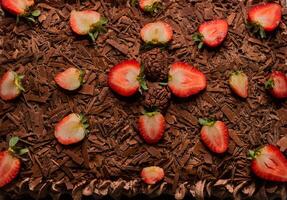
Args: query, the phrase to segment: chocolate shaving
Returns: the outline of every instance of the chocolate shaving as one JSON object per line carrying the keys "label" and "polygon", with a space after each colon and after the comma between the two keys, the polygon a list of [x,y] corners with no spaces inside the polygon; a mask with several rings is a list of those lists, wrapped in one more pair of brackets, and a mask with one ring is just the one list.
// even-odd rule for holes
{"label": "chocolate shaving", "polygon": [[73,161],[79,165],[80,165],[84,162],[83,158],[82,158],[78,155],[72,151],[70,150],[64,150],[65,154],[67,154]]}

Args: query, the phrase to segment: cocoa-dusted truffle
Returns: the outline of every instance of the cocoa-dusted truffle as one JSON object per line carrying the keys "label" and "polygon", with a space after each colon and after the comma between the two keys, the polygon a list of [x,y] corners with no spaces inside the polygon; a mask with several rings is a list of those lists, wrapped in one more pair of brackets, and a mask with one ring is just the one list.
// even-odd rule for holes
{"label": "cocoa-dusted truffle", "polygon": [[158,82],[164,81],[168,79],[168,70],[169,72],[168,63],[168,54],[164,51],[163,51],[159,48],[155,48],[142,54],[141,61],[141,62],[144,67],[144,72],[147,79],[151,81],[160,81]]}
{"label": "cocoa-dusted truffle", "polygon": [[149,90],[144,94],[144,99],[143,104],[145,108],[149,111],[153,111],[157,109],[159,111],[165,111],[168,107],[170,103],[171,96],[171,92],[169,90],[167,86],[162,86],[157,84],[153,84],[155,85],[149,86]]}

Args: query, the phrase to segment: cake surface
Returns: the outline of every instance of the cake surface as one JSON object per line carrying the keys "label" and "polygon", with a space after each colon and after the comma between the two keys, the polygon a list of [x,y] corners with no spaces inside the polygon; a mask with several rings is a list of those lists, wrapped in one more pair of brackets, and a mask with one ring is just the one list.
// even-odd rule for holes
{"label": "cake surface", "polygon": [[[247,10],[251,5],[262,1],[213,0],[199,0],[165,1],[163,10],[154,15],[145,14],[137,7],[121,1],[74,1],[54,0],[36,2],[35,7],[41,10],[37,25],[32,25],[22,19],[17,25],[16,18],[6,13],[0,16],[0,76],[10,68],[24,75],[23,84],[25,91],[17,99],[10,101],[0,100],[0,151],[8,148],[8,138],[19,135],[21,146],[28,147],[29,153],[23,156],[20,174],[13,182],[0,189],[0,193],[16,196],[23,192],[31,191],[35,197],[41,197],[49,193],[59,194],[64,191],[72,192],[75,199],[79,199],[83,195],[111,195],[116,198],[123,194],[130,196],[142,193],[152,196],[163,194],[173,194],[178,200],[189,194],[200,199],[207,197],[243,199],[249,198],[258,199],[287,198],[286,184],[264,181],[251,174],[247,152],[267,144],[277,145],[286,157],[287,149],[287,100],[275,100],[263,87],[271,70],[278,70],[287,73],[287,14],[286,1],[276,2],[282,5],[282,20],[277,30],[267,35],[267,39],[260,39],[248,31],[245,26]],[[145,99],[147,95],[138,94],[132,97],[122,97],[113,92],[108,86],[107,76],[110,68],[126,59],[135,59],[141,62],[156,62],[161,59],[169,65],[175,61],[185,62],[200,69],[207,76],[207,88],[203,92],[185,99],[180,99],[171,95],[169,90],[162,91],[166,124],[165,132],[160,142],[154,145],[146,144],[140,135],[137,126],[137,121],[149,99]],[[91,9],[97,11],[107,18],[106,33],[100,33],[94,44],[86,37],[74,35],[69,25],[70,11]],[[229,130],[230,141],[228,151],[221,155],[217,155],[208,150],[200,140],[201,125],[197,122],[199,118],[214,118],[225,122]],[[60,145],[55,138],[54,131],[56,123],[72,112],[85,114],[89,124],[89,133],[82,142],[68,146]],[[204,20],[227,19],[229,27],[228,35],[222,45],[214,49],[204,48],[200,50],[192,40],[192,35]],[[143,26],[159,19],[170,24],[174,32],[173,40],[159,52],[143,44],[140,37],[140,31]],[[54,77],[57,73],[70,67],[79,67],[85,72],[84,83],[80,89],[73,92],[64,91],[55,84]],[[234,70],[243,70],[249,78],[249,97],[245,100],[238,97],[229,89],[228,77]],[[162,167],[165,172],[165,178],[157,184],[150,186],[142,182],[140,176],[141,168],[153,165]],[[158,84],[148,81],[149,90],[158,90]]]}

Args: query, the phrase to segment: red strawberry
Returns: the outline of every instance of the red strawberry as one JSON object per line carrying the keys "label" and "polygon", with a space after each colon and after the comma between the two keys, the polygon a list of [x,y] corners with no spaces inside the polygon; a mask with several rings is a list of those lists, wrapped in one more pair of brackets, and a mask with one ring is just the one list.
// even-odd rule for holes
{"label": "red strawberry", "polygon": [[228,24],[226,20],[214,20],[210,21],[207,21],[200,25],[198,30],[199,32],[199,34],[194,34],[193,36],[193,40],[197,42],[199,42],[198,47],[198,48],[202,48],[203,44],[204,44],[210,47],[216,47],[220,45],[226,37],[227,36],[228,28]]}
{"label": "red strawberry", "polygon": [[2,187],[7,184],[11,182],[18,174],[20,170],[20,164],[21,166],[20,160],[11,153],[12,152],[6,151],[2,151],[4,152],[0,152],[0,187]]}
{"label": "red strawberry", "polygon": [[19,138],[17,137],[12,137],[9,142],[9,149],[6,151],[4,151],[0,152],[0,188],[6,185],[12,181],[18,174],[20,170],[21,164],[20,160],[14,155],[17,154],[21,155],[28,152],[28,149],[19,149],[19,148],[15,146],[19,140]]}
{"label": "red strawberry", "polygon": [[1,77],[0,82],[0,97],[4,100],[10,100],[15,98],[22,92],[20,91],[24,91],[24,89],[21,84],[21,80],[25,77],[21,75],[19,75],[13,71],[8,71]]}
{"label": "red strawberry", "polygon": [[287,160],[280,150],[276,147],[272,145],[269,144],[260,149],[256,151],[249,151],[249,154],[253,159],[251,163],[251,168],[254,174],[263,179],[271,181],[283,182],[287,182]]}
{"label": "red strawberry", "polygon": [[277,71],[274,71],[270,76],[269,80],[265,83],[265,88],[268,89],[275,98],[287,98],[287,78],[285,74],[281,72]]}
{"label": "red strawberry", "polygon": [[3,8],[9,12],[16,15],[22,15],[26,14],[27,11],[30,6],[34,5],[34,0],[2,0],[2,2],[1,3]]}
{"label": "red strawberry", "polygon": [[223,121],[216,121],[203,119],[199,119],[199,123],[203,126],[201,130],[201,139],[210,150],[216,153],[224,153],[228,148],[229,140],[229,136],[228,129]]}
{"label": "red strawberry", "polygon": [[56,82],[61,88],[72,91],[73,90],[75,90],[79,88],[83,82],[83,71],[80,70],[76,68],[72,67],[70,67],[64,71],[59,73],[55,76],[55,80]]}
{"label": "red strawberry", "polygon": [[118,64],[112,68],[111,69],[108,76],[108,83],[110,88],[117,93],[123,96],[130,96],[135,94],[140,88],[141,87],[146,90],[147,89],[144,81],[141,77],[141,70],[140,63],[139,63],[135,60],[127,60]]}
{"label": "red strawberry", "polygon": [[158,142],[162,137],[165,129],[165,121],[164,117],[161,113],[157,112],[152,112],[148,113],[143,114],[145,115],[140,116],[138,121],[139,131],[141,135],[148,144],[154,144]]}
{"label": "red strawberry", "polygon": [[145,43],[158,44],[164,44],[168,42],[172,39],[173,35],[173,31],[170,25],[164,22],[160,21],[157,22],[149,23],[144,26],[141,30],[140,34],[142,39]]}
{"label": "red strawberry", "polygon": [[164,171],[161,167],[153,166],[149,166],[151,167],[146,167],[142,169],[141,173],[141,177],[144,182],[148,184],[155,184],[164,178],[165,174],[164,175]]}
{"label": "red strawberry", "polygon": [[71,113],[60,121],[61,122],[58,122],[55,128],[55,133],[54,133],[56,138],[61,144],[66,145],[77,143],[84,139],[85,136],[88,131],[87,129],[89,125],[87,123],[87,119],[81,115],[75,114],[76,113]]}
{"label": "red strawberry", "polygon": [[161,4],[161,0],[139,0],[139,5],[142,10],[148,12],[156,12],[160,6]]}
{"label": "red strawberry", "polygon": [[232,73],[230,77],[229,78],[229,84],[232,90],[239,96],[243,98],[247,98],[248,94],[248,79],[247,75],[243,72],[239,71],[235,71],[237,72]]}
{"label": "red strawberry", "polygon": [[282,8],[279,4],[275,3],[264,3],[252,7],[248,12],[248,18],[249,22],[250,22],[256,26],[258,26],[257,31],[260,30],[261,37],[262,37],[266,36],[264,31],[273,31],[279,24],[281,20],[282,14]]}
{"label": "red strawberry", "polygon": [[171,90],[173,94],[179,97],[187,97],[198,93],[202,90],[206,88],[207,85],[205,76],[202,72],[186,63],[180,62],[175,62],[177,63],[172,64],[169,71],[169,76],[168,85]]}

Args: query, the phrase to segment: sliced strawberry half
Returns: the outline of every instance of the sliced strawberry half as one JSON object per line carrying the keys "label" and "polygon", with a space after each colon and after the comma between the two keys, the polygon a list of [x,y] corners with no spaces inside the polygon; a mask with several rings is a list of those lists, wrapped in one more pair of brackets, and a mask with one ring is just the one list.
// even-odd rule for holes
{"label": "sliced strawberry half", "polygon": [[193,35],[193,39],[195,42],[199,42],[198,47],[198,48],[202,48],[203,44],[204,44],[210,47],[216,47],[220,45],[223,42],[227,35],[228,31],[228,24],[226,20],[214,20],[210,21],[207,21],[200,25],[198,31],[200,32]]}
{"label": "sliced strawberry half", "polygon": [[83,71],[73,67],[70,67],[64,71],[59,73],[55,76],[55,82],[62,88],[71,91],[75,90],[79,88],[83,82]]}
{"label": "sliced strawberry half", "polygon": [[100,32],[104,30],[103,25],[107,24],[107,19],[101,16],[98,12],[90,10],[81,11],[77,11],[73,10],[71,13],[70,20],[70,25],[72,29],[76,34],[81,35],[85,35],[89,34],[89,35],[94,42],[99,33]]}
{"label": "sliced strawberry half", "polygon": [[163,115],[161,113],[157,112],[149,112],[151,113],[146,113],[143,115],[139,117],[138,123],[139,131],[141,135],[148,144],[153,144],[158,143],[158,141],[162,138],[165,128],[165,119]]}
{"label": "sliced strawberry half", "polygon": [[195,94],[199,93],[201,91],[206,88],[207,84],[205,75],[200,71],[194,67],[189,65],[189,64],[181,62],[177,62],[173,64],[172,64],[169,71],[169,76],[168,85],[171,90],[173,94],[179,97],[188,97]]}
{"label": "sliced strawberry half", "polygon": [[201,130],[201,138],[204,143],[209,149],[215,153],[223,153],[228,149],[229,141],[229,136],[228,129],[224,122],[220,121],[216,121],[207,119],[199,119],[199,123],[203,126]]}
{"label": "sliced strawberry half", "polygon": [[127,60],[118,64],[112,68],[111,69],[108,76],[108,83],[110,88],[117,93],[123,96],[131,96],[135,94],[140,88],[141,86],[145,91],[147,88],[144,81],[142,76],[141,75],[142,70],[140,66],[140,63],[135,60]]}
{"label": "sliced strawberry half", "polygon": [[164,172],[164,171],[161,167],[153,166],[149,166],[151,167],[146,167],[142,169],[141,173],[141,177],[143,181],[147,184],[151,184],[149,185],[155,184],[163,179],[165,175]]}
{"label": "sliced strawberry half", "polygon": [[6,71],[8,72],[4,73],[0,80],[0,97],[4,100],[11,100],[15,98],[20,95],[21,91],[24,91],[24,89],[22,86],[21,82],[24,77],[25,76],[19,75],[13,71]]}
{"label": "sliced strawberry half", "polygon": [[280,150],[276,147],[273,145],[269,144],[260,149],[256,151],[249,151],[249,154],[251,158],[252,156],[251,168],[254,174],[259,177],[266,180],[272,181],[283,182],[287,182],[287,160]]}
{"label": "sliced strawberry half", "polygon": [[239,96],[243,98],[247,98],[248,94],[248,78],[246,74],[244,72],[240,71],[235,71],[237,72],[233,72],[229,78],[229,84],[232,90]]}
{"label": "sliced strawberry half", "polygon": [[264,3],[252,7],[248,12],[248,20],[251,24],[251,26],[253,26],[255,32],[259,31],[262,38],[266,37],[265,36],[265,32],[263,31],[272,31],[276,29],[276,28],[279,24],[281,20],[282,14],[282,8],[279,4],[275,3]]}
{"label": "sliced strawberry half", "polygon": [[139,5],[142,10],[148,12],[155,12],[160,8],[161,4],[161,0],[139,0]]}
{"label": "sliced strawberry half", "polygon": [[272,72],[269,79],[265,84],[265,88],[269,90],[274,97],[277,98],[281,99],[283,98],[287,98],[287,78],[285,74],[281,72],[277,71],[273,71],[275,72]]}
{"label": "sliced strawberry half", "polygon": [[66,145],[77,143],[84,139],[85,136],[88,131],[87,129],[89,125],[87,123],[87,119],[83,116],[78,114],[72,113],[71,113],[60,121],[56,125],[54,134],[56,138],[61,144]]}
{"label": "sliced strawberry half", "polygon": [[5,151],[0,152],[0,188],[6,185],[12,181],[19,173],[21,165],[20,159],[14,155],[17,155],[15,154],[21,155],[28,152],[28,149],[22,149],[18,147],[16,147],[16,145],[19,140],[19,138],[17,137],[12,137],[9,142],[9,149]]}
{"label": "sliced strawberry half", "polygon": [[172,39],[173,35],[173,31],[170,25],[166,23],[161,21],[156,21],[158,22],[149,23],[144,26],[141,30],[140,34],[142,39],[145,43],[156,44],[165,44],[169,42]]}
{"label": "sliced strawberry half", "polygon": [[12,152],[6,151],[2,151],[4,152],[0,152],[0,187],[2,187],[11,182],[18,174],[20,170],[20,164],[21,166],[20,160],[11,153]]}
{"label": "sliced strawberry half", "polygon": [[26,14],[29,7],[33,5],[34,5],[34,0],[1,0],[1,4],[2,8],[6,10],[12,14],[17,15],[22,15]]}

